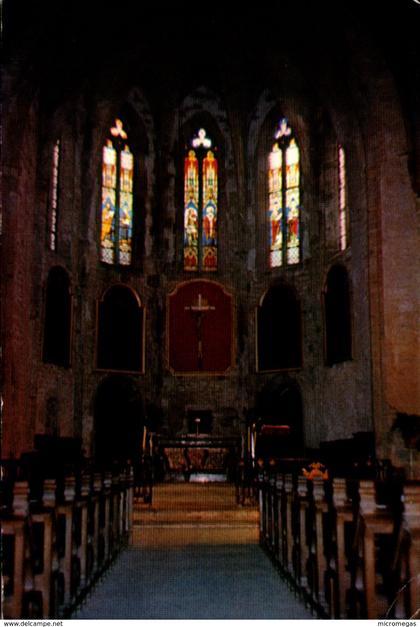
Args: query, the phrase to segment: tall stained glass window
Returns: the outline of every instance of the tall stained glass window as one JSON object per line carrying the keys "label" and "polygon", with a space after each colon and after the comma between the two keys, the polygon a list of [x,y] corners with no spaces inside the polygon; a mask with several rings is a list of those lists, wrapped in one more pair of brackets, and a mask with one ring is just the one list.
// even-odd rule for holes
{"label": "tall stained glass window", "polygon": [[275,134],[275,142],[269,155],[268,166],[268,197],[269,247],[270,253],[269,262],[271,268],[299,263],[300,256],[300,154],[296,140],[286,118],[282,118]]}
{"label": "tall stained glass window", "polygon": [[347,194],[346,167],[345,150],[340,144],[338,147],[338,179],[339,201],[339,213],[338,217],[339,223],[339,247],[341,251],[345,250],[348,245],[348,217]]}
{"label": "tall stained glass window", "polygon": [[218,164],[212,142],[204,129],[200,129],[188,148],[184,161],[184,247],[184,270],[196,272],[200,270],[211,272],[217,270],[217,244],[218,194]]}
{"label": "tall stained glass window", "polygon": [[57,223],[58,201],[59,170],[60,160],[60,140],[58,139],[54,144],[53,148],[51,165],[50,184],[49,211],[49,221],[48,244],[50,250],[55,251],[57,244]]}
{"label": "tall stained glass window", "polygon": [[113,264],[130,265],[132,257],[133,203],[133,168],[134,164],[133,155],[129,149],[127,134],[120,119],[115,119],[115,126],[110,129],[110,136],[107,140],[102,153],[102,196],[101,213],[100,258],[104,263]]}

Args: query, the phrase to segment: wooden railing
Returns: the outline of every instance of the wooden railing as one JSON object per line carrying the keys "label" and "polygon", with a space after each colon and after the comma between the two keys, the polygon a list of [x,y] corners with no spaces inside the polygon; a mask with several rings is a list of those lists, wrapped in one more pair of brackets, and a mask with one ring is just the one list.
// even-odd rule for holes
{"label": "wooden railing", "polygon": [[115,557],[118,552],[129,540],[131,534],[133,491],[133,476],[131,467],[112,472],[87,472],[66,476],[62,484],[56,479],[44,479],[40,498],[33,500],[29,481],[14,481],[9,487],[9,500],[3,503],[2,517],[3,618],[46,618],[67,617],[74,606],[81,601],[86,593]]}
{"label": "wooden railing", "polygon": [[395,484],[372,480],[346,480],[342,478],[324,479],[318,476],[310,480],[299,474],[263,471],[256,478],[260,512],[260,541],[281,573],[322,618],[408,618],[418,616],[420,605],[420,483]]}

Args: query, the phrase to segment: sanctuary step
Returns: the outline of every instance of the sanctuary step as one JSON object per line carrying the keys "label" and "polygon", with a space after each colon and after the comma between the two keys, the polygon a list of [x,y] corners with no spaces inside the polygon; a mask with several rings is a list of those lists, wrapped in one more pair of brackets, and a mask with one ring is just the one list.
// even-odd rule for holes
{"label": "sanctuary step", "polygon": [[133,533],[133,542],[137,545],[162,545],[166,542],[182,544],[209,543],[257,543],[259,531],[258,525],[259,515],[257,505],[243,507],[236,504],[235,489],[231,484],[188,484],[176,483],[174,484],[160,484],[154,487],[152,505],[136,502],[134,506]]}

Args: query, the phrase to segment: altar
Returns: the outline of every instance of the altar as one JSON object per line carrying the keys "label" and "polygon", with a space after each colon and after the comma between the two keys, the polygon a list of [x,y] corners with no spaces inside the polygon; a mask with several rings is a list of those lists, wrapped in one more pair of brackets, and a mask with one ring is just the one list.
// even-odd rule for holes
{"label": "altar", "polygon": [[169,438],[161,436],[156,436],[156,447],[163,462],[165,471],[164,476],[165,481],[215,482],[220,481],[232,481],[240,452],[240,438],[217,436],[206,434],[185,434],[180,436]]}

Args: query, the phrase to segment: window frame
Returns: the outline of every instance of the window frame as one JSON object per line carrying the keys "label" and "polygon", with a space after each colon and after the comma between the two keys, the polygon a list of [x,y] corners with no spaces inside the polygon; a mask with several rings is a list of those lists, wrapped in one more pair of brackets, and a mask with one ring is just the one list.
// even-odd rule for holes
{"label": "window frame", "polygon": [[52,149],[49,153],[49,182],[48,195],[47,236],[47,247],[50,252],[56,253],[58,246],[58,225],[60,198],[62,151],[62,139],[59,135],[55,139],[52,143]]}
{"label": "window frame", "polygon": [[[115,126],[109,128],[108,132],[102,145],[100,164],[100,205],[99,228],[99,261],[106,267],[132,268],[134,264],[135,228],[135,203],[136,199],[135,190],[136,179],[135,170],[136,163],[135,154],[130,150],[128,135],[124,128],[124,124],[119,118],[115,118]],[[113,260],[109,261],[103,258],[105,248],[103,245],[104,238],[103,234],[104,218],[104,194],[106,189],[111,190],[115,197],[114,213],[112,219],[110,228],[114,230],[112,241]],[[121,238],[121,219],[122,209],[121,194],[129,194],[131,197],[131,220],[128,227],[130,244],[129,260],[126,264],[121,261],[121,250],[120,243],[125,238]],[[104,152],[107,147],[112,148],[115,153],[115,187],[107,186],[104,185]],[[131,191],[126,191],[121,188],[121,167],[122,155],[127,147],[131,158]]]}
{"label": "window frame", "polygon": [[[266,200],[265,205],[265,219],[268,254],[266,264],[270,272],[280,269],[298,267],[302,262],[303,257],[302,250],[302,204],[302,166],[301,149],[292,126],[286,117],[280,117],[276,131],[271,139],[271,148],[266,158],[265,177]],[[275,169],[270,167],[270,163],[277,147],[281,155],[281,208],[280,228],[281,238],[280,259],[281,263],[272,266],[273,243],[272,238],[272,219],[270,181],[270,173]],[[289,226],[288,215],[290,211],[286,201],[288,191],[292,192],[296,189],[300,199],[297,205],[298,213],[297,229],[298,233],[298,245],[290,248],[297,248],[298,260],[294,262],[288,261],[288,254],[290,249],[288,245]],[[287,188],[287,153],[293,140],[298,153],[298,185],[291,185]]]}
{"label": "window frame", "polygon": [[[182,183],[183,195],[182,226],[182,266],[183,272],[190,276],[207,275],[215,275],[219,269],[219,239],[218,235],[220,219],[220,201],[221,193],[220,186],[221,182],[220,171],[220,156],[218,147],[208,135],[203,125],[197,124],[198,129],[185,144],[183,151]],[[197,234],[197,265],[194,269],[186,267],[185,256],[188,245],[186,245],[186,219],[187,201],[186,162],[192,151],[194,152],[194,156],[197,161],[198,185],[197,220],[198,225]],[[214,203],[215,209],[215,241],[212,245],[204,243],[204,211],[210,203],[205,204],[204,195],[204,162],[208,157],[210,152],[215,161],[215,171],[216,179],[214,187],[216,188],[216,198]],[[204,262],[205,256],[204,251],[206,247],[215,249],[215,267],[205,267]]]}

